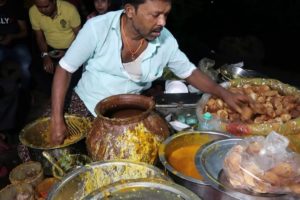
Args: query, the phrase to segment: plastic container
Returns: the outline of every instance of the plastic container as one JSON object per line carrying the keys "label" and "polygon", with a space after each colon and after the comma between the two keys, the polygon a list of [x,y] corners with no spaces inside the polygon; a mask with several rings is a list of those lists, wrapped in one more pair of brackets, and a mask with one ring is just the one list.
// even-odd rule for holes
{"label": "plastic container", "polygon": [[219,126],[220,122],[219,119],[215,119],[211,113],[207,112],[205,113],[201,116],[201,117],[199,121],[198,130],[206,130],[217,131],[219,130]]}

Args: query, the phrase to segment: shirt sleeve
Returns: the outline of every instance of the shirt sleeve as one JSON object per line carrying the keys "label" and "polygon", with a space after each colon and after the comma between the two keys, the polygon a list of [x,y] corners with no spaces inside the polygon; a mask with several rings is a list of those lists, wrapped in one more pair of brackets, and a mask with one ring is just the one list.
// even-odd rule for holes
{"label": "shirt sleeve", "polygon": [[93,54],[96,48],[98,39],[97,40],[97,35],[95,30],[91,23],[87,22],[79,32],[76,38],[73,42],[63,58],[59,61],[60,66],[70,73],[74,72],[90,58]]}
{"label": "shirt sleeve", "polygon": [[29,16],[31,24],[33,30],[38,30],[42,29],[40,27],[39,19],[37,11],[34,6],[32,6],[29,11]]}
{"label": "shirt sleeve", "polygon": [[173,47],[169,49],[173,49],[173,51],[170,57],[170,59],[167,65],[173,73],[177,76],[182,79],[189,77],[196,68],[196,66],[192,63],[189,60],[185,54],[179,49],[178,44],[175,38],[172,45]]}
{"label": "shirt sleeve", "polygon": [[71,5],[73,6],[70,9],[70,25],[72,28],[76,28],[76,27],[80,26],[81,22],[81,19],[79,14],[75,6]]}

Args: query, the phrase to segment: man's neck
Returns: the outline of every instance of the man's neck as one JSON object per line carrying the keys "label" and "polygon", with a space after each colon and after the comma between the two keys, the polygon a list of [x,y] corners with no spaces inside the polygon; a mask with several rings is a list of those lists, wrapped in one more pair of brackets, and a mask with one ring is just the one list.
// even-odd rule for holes
{"label": "man's neck", "polygon": [[48,16],[53,19],[57,16],[58,10],[57,1],[54,1],[55,7],[55,9],[51,15],[52,16]]}

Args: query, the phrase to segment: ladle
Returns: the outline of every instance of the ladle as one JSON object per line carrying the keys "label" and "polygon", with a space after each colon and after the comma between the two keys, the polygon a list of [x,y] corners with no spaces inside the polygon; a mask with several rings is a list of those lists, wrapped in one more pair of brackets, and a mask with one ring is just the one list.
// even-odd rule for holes
{"label": "ladle", "polygon": [[45,158],[58,170],[60,176],[63,176],[65,173],[63,169],[56,163],[54,159],[47,151],[43,151],[42,153]]}

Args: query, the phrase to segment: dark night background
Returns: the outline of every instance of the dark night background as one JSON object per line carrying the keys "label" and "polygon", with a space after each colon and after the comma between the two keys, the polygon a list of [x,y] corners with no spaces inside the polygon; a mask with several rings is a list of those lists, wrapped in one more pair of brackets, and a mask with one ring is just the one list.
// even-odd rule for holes
{"label": "dark night background", "polygon": [[[218,65],[226,63],[235,63],[239,61],[244,61],[247,68],[260,71],[271,77],[296,86],[300,86],[300,80],[298,77],[300,60],[299,62],[300,10],[300,1],[294,0],[190,0],[173,0],[173,7],[167,22],[167,27],[177,39],[182,51],[185,52],[192,62],[197,65],[201,58],[206,57],[215,59]],[[214,55],[209,51],[215,51]]]}

